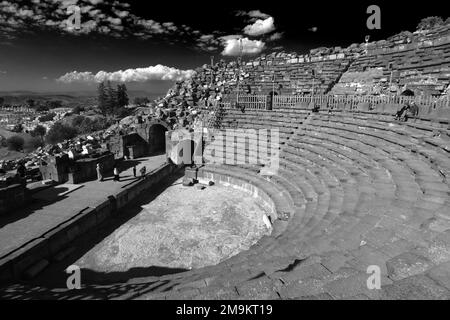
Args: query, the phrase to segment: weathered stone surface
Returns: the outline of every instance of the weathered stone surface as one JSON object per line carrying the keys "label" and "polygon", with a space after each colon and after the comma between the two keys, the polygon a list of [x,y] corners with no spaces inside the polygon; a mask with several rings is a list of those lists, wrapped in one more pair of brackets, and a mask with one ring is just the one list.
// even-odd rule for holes
{"label": "weathered stone surface", "polygon": [[237,289],[233,287],[231,288],[208,288],[204,290],[201,290],[199,294],[192,298],[195,300],[234,300],[239,299],[239,295],[236,290]]}
{"label": "weathered stone surface", "polygon": [[324,292],[323,286],[323,282],[320,280],[310,278],[308,279],[295,281],[287,285],[282,287],[279,292],[282,299],[295,299],[301,298],[305,296],[318,295]]}
{"label": "weathered stone surface", "polygon": [[[330,282],[325,285],[325,291],[329,293],[334,299],[347,299],[347,298],[359,295],[364,295],[372,299],[379,299],[381,296],[381,289],[369,289],[367,283],[370,274],[364,273],[358,273],[353,275],[335,280]],[[386,283],[385,277],[382,277],[381,285]]]}
{"label": "weathered stone surface", "polygon": [[439,284],[445,287],[449,290],[450,290],[450,262],[445,262],[429,270],[427,274],[428,276]]}
{"label": "weathered stone surface", "polygon": [[393,284],[382,287],[383,291],[382,299],[391,300],[450,300],[450,291],[436,283],[435,281],[423,275],[416,275],[411,277],[396,281]]}
{"label": "weathered stone surface", "polygon": [[277,293],[282,284],[280,281],[274,280],[264,276],[260,278],[248,281],[236,287],[236,289],[239,295],[240,299],[257,300],[268,300],[279,299],[279,295]]}
{"label": "weathered stone surface", "polygon": [[415,254],[410,252],[405,252],[387,261],[386,264],[389,278],[393,280],[398,280],[406,278],[414,275],[419,274],[424,272],[433,266],[433,263],[426,258]]}
{"label": "weathered stone surface", "polygon": [[[232,188],[218,185],[213,188],[208,188],[200,192],[194,188],[185,188],[177,182],[149,203],[140,206],[141,212],[122,226],[79,259],[77,265],[95,270],[114,271],[124,271],[131,268],[153,266],[184,269],[198,268],[208,265],[214,265],[225,259],[230,258],[247,249],[258,241],[261,236],[268,233],[262,219],[266,211],[250,197],[242,197],[242,193]],[[128,210],[137,210],[133,208]]]}
{"label": "weathered stone surface", "polygon": [[284,283],[289,283],[294,281],[303,279],[308,278],[312,278],[321,279],[332,273],[327,269],[320,263],[305,265],[301,264],[297,266],[291,271],[284,272],[279,275]]}

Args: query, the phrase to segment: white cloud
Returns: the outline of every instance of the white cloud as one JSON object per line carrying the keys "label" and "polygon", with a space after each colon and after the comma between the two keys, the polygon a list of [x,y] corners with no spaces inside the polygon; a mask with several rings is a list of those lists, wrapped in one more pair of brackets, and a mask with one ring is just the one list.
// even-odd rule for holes
{"label": "white cloud", "polygon": [[243,30],[245,34],[252,36],[259,36],[264,34],[269,33],[275,30],[274,21],[273,17],[270,17],[264,20],[259,19],[257,20],[252,24],[246,26]]}
{"label": "white cloud", "polygon": [[240,55],[242,47],[242,54],[248,54],[246,55],[254,54],[258,54],[263,51],[265,47],[265,42],[258,40],[251,40],[247,38],[241,38],[238,36],[225,36],[227,37],[222,37],[224,45],[224,48],[221,55],[228,56],[236,56]]}
{"label": "white cloud", "polygon": [[259,10],[252,10],[247,13],[249,17],[256,18],[260,18],[265,19],[269,17],[271,17],[267,14],[263,13]]}
{"label": "white cloud", "polygon": [[275,32],[277,33],[273,33],[268,39],[268,41],[274,41],[278,40],[282,38],[283,34],[282,32]]}
{"label": "white cloud", "polygon": [[0,69],[0,74],[7,74],[7,71],[1,70]]}
{"label": "white cloud", "polygon": [[270,15],[263,13],[259,10],[252,10],[247,12],[245,11],[239,11],[235,14],[238,16],[247,16],[251,18],[260,18],[265,19],[269,17],[270,17]]}
{"label": "white cloud", "polygon": [[100,71],[95,74],[89,71],[82,72],[74,71],[65,74],[58,78],[57,81],[65,83],[82,82],[100,82],[108,80],[118,82],[142,82],[150,80],[161,80],[180,81],[191,77],[196,72],[193,70],[182,70],[158,64],[158,65],[141,68],[122,70],[112,72]]}

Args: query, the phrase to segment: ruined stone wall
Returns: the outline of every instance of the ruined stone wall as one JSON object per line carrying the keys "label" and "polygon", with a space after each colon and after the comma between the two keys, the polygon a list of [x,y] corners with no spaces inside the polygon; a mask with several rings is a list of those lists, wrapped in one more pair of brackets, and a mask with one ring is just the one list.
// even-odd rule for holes
{"label": "ruined stone wall", "polygon": [[6,187],[0,189],[0,215],[5,214],[14,210],[20,208],[24,206],[28,203],[30,198],[28,194],[28,190],[24,184],[13,184]]}
{"label": "ruined stone wall", "polygon": [[114,154],[112,153],[108,153],[96,158],[90,158],[80,159],[76,161],[71,171],[68,178],[69,183],[75,184],[80,183],[91,180],[97,179],[97,173],[96,168],[97,164],[101,165],[104,173],[109,172],[113,169],[115,163]]}
{"label": "ruined stone wall", "polygon": [[352,63],[348,70],[342,77],[339,82],[331,91],[335,94],[398,94],[407,89],[411,90],[417,95],[441,95],[445,93],[450,81],[450,24],[427,31],[411,33],[405,32],[381,41],[370,43],[366,46],[367,54],[359,57]]}
{"label": "ruined stone wall", "polygon": [[70,160],[67,154],[59,156],[51,157],[48,160],[46,165],[41,164],[39,168],[41,172],[43,180],[52,180],[61,183],[66,182],[68,179],[69,170],[70,164]]}

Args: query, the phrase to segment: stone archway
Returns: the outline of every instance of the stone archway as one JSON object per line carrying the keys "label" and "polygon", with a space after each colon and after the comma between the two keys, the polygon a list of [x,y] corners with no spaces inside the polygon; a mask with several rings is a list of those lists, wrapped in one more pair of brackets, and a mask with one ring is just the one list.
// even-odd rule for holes
{"label": "stone archway", "polygon": [[148,135],[149,151],[150,155],[160,154],[165,153],[166,149],[166,133],[169,129],[168,125],[165,122],[157,120],[149,124]]}

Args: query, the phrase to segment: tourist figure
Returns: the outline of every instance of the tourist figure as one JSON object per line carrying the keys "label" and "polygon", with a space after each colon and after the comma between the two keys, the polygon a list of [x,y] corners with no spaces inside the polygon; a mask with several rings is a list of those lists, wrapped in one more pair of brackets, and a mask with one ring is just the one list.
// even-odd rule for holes
{"label": "tourist figure", "polygon": [[96,168],[98,181],[102,182],[103,181],[102,168],[100,164],[101,163],[97,163]]}
{"label": "tourist figure", "polygon": [[26,175],[26,168],[22,161],[18,166],[17,169],[17,174],[18,174],[20,178],[24,178]]}
{"label": "tourist figure", "polygon": [[133,176],[136,177],[136,166],[133,166]]}
{"label": "tourist figure", "polygon": [[146,173],[146,167],[144,166],[140,169],[141,177],[141,178],[145,178],[144,177]]}
{"label": "tourist figure", "polygon": [[114,181],[120,181],[119,171],[117,167],[114,167]]}
{"label": "tourist figure", "polygon": [[395,116],[395,120],[402,120],[407,121],[408,118],[407,113],[408,112],[410,108],[409,104],[407,104],[401,108],[396,114]]}
{"label": "tourist figure", "polygon": [[409,110],[410,112],[412,117],[417,117],[419,113],[419,108],[415,102],[414,101],[410,104],[410,108]]}

